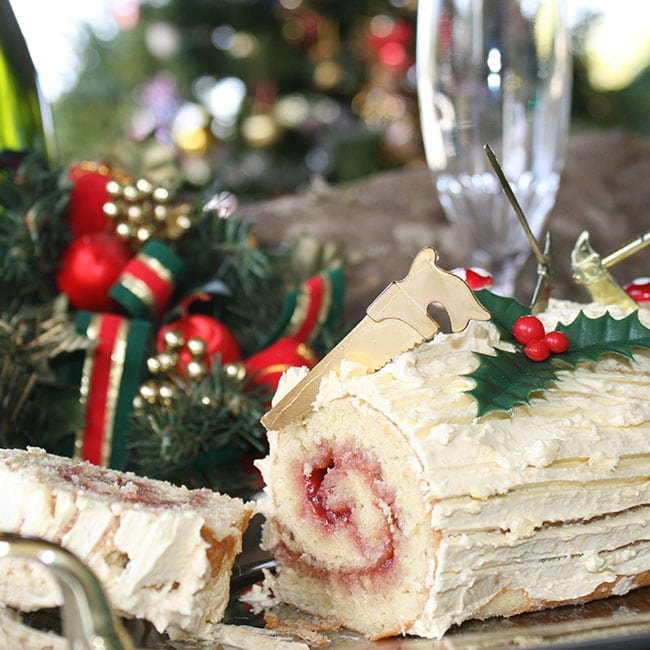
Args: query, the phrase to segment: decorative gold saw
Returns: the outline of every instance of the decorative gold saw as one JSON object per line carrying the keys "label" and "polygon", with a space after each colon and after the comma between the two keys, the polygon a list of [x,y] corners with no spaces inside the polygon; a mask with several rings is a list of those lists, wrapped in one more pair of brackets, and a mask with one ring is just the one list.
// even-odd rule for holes
{"label": "decorative gold saw", "polygon": [[262,418],[263,425],[270,430],[279,429],[309,412],[317,394],[322,377],[331,371],[337,371],[343,359],[359,362],[367,367],[369,372],[378,370],[397,355],[433,337],[442,327],[429,313],[428,308],[432,303],[443,307],[449,316],[451,328],[455,332],[463,330],[471,320],[488,320],[491,316],[478,301],[469,287],[457,276],[437,266],[438,254],[433,248],[424,248],[416,256],[407,275],[403,280],[393,282],[370,304],[363,319],[290,391]]}

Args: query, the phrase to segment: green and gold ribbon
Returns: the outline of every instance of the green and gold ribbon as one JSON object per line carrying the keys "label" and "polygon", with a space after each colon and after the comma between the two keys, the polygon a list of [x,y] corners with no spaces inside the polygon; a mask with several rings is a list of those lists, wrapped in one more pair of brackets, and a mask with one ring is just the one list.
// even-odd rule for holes
{"label": "green and gold ribbon", "polygon": [[342,311],[345,286],[345,276],[342,267],[333,267],[309,278],[296,289],[288,290],[285,294],[282,311],[274,329],[266,344],[270,345],[273,341],[283,337],[290,337],[299,342],[309,343],[315,339],[324,326],[334,326],[339,319]]}
{"label": "green and gold ribbon", "polygon": [[185,262],[165,244],[158,240],[150,240],[125,266],[117,282],[111,289],[110,296],[123,306],[132,317],[158,319],[164,311],[175,289],[182,280],[185,272]]}
{"label": "green and gold ribbon", "polygon": [[146,343],[151,327],[149,321],[133,320],[114,314],[99,314],[87,312],[78,312],[76,319],[78,331],[97,343],[86,351],[81,373],[80,398],[85,410],[84,428],[76,433],[74,456],[98,465],[124,469],[128,452],[125,440],[128,418],[141,375],[145,355]]}

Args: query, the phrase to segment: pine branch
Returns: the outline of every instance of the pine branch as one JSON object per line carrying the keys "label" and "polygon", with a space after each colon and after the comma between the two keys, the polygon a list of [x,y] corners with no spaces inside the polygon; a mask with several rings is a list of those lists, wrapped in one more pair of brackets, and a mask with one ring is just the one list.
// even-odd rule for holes
{"label": "pine branch", "polygon": [[201,382],[193,386],[168,405],[156,404],[146,406],[133,412],[127,437],[132,456],[131,460],[137,472],[169,480],[173,477],[177,480],[184,473],[185,483],[194,470],[206,464],[216,465],[238,453],[264,450],[263,435],[259,421],[265,409],[264,401],[266,397],[259,391],[251,390],[228,377],[220,364],[215,364],[211,373]]}
{"label": "pine branch", "polygon": [[[85,427],[77,367],[92,342],[78,334],[68,310],[65,296],[59,295],[54,278],[64,250],[72,238],[66,213],[70,194],[68,183],[35,158],[25,158],[19,167],[0,169],[0,445],[9,447],[40,446],[58,453],[69,453],[70,441]],[[297,254],[296,247],[270,248],[257,244],[251,224],[233,217],[220,218],[212,212],[200,211],[195,228],[175,243],[177,253],[188,263],[189,273],[160,323],[174,321],[186,307],[181,298],[195,295],[210,286],[213,301],[192,303],[192,309],[204,309],[231,329],[242,349],[242,358],[262,349],[279,320],[287,288],[297,288],[307,268],[311,274],[322,271],[333,252],[321,245],[318,256]],[[132,411],[127,439],[130,450],[130,468],[147,475],[191,484],[204,480],[214,486],[236,473],[222,464],[224,459],[239,458],[264,451],[264,435],[259,423],[269,397],[263,390],[240,384],[226,374],[218,363],[211,374],[171,404],[150,406]],[[331,318],[316,340],[329,342],[328,350],[342,333],[329,331],[340,324]],[[156,342],[152,338],[146,345],[155,350]]]}
{"label": "pine branch", "polygon": [[294,280],[290,275],[290,261],[287,253],[259,246],[252,235],[252,225],[231,216],[225,220],[213,214],[204,214],[200,219],[192,236],[179,241],[179,253],[189,264],[190,285],[200,290],[201,286],[216,280],[224,283],[228,290],[228,296],[220,301],[213,315],[223,321],[236,335],[245,355],[257,351],[264,340],[280,312],[284,290]]}
{"label": "pine branch", "polygon": [[58,176],[52,172],[36,157],[27,157],[17,170],[4,170],[0,175],[0,312],[13,303],[28,303],[36,304],[51,301],[56,294],[54,277],[62,252],[70,238],[65,218],[69,192],[59,181]]}
{"label": "pine branch", "polygon": [[73,432],[81,421],[78,385],[70,386],[58,378],[55,366],[64,355],[87,348],[90,342],[77,333],[73,323],[59,305],[52,304],[42,307],[23,307],[13,313],[5,313],[0,322],[0,445],[7,447],[19,447],[28,444],[51,448],[57,441]]}

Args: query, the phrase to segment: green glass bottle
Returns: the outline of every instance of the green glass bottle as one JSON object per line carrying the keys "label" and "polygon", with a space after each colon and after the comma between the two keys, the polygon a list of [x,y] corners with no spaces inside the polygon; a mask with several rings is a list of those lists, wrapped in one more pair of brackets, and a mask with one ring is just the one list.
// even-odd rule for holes
{"label": "green glass bottle", "polygon": [[25,40],[14,13],[9,0],[0,0],[0,151],[9,150],[24,152],[30,151],[38,153],[51,160],[54,156],[54,145],[51,128],[51,115],[40,91],[36,71]]}

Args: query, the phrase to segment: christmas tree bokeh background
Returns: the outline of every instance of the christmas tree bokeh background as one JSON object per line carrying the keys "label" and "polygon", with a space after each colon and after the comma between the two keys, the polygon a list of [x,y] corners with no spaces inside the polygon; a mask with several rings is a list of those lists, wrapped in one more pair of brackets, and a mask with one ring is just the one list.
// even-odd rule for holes
{"label": "christmas tree bokeh background", "polygon": [[[76,86],[54,106],[59,141],[65,158],[87,155],[89,146],[104,154],[108,151],[145,158],[144,164],[156,164],[164,147],[172,147],[189,179],[199,184],[216,175],[239,196],[259,198],[303,188],[315,174],[334,182],[357,178],[381,169],[419,159],[420,152],[414,81],[415,3],[393,6],[386,2],[281,2],[226,0],[221,2],[171,1],[158,6],[144,3],[134,8],[130,18],[121,17],[122,28],[109,43],[91,34],[83,54],[86,64]],[[94,142],[87,134],[97,132],[97,124],[103,125]]]}
{"label": "christmas tree bokeh background", "polygon": [[[80,54],[82,69],[76,84],[54,102],[53,110],[62,159],[112,154],[137,162],[147,170],[165,165],[171,151],[188,179],[200,185],[217,177],[243,200],[253,200],[304,189],[316,175],[332,182],[348,181],[392,167],[423,163],[415,88],[415,42],[416,0],[366,0],[352,3],[341,0],[179,0],[131,2],[121,1],[112,4],[116,28],[108,37],[89,30]],[[648,135],[647,108],[650,104],[650,72],[647,66],[618,87],[598,88],[591,76],[605,67],[590,50],[589,38],[601,19],[597,10],[583,12],[574,27],[575,76],[573,106],[574,128],[622,126]]]}
{"label": "christmas tree bokeh background", "polygon": [[[230,474],[246,467],[252,455],[263,453],[266,441],[259,421],[284,367],[315,364],[350,326],[341,319],[347,251],[339,243],[298,240],[271,247],[257,240],[252,226],[237,219],[236,205],[303,190],[318,178],[334,184],[361,178],[390,168],[423,165],[415,87],[415,26],[417,3],[407,0],[357,2],[302,0],[114,0],[111,34],[88,30],[80,52],[81,68],[74,82],[52,102],[57,153],[49,163],[24,153],[0,157],[0,446],[35,446],[100,462],[179,482],[227,489],[249,478]],[[594,87],[586,42],[598,15],[586,15],[576,29],[573,129],[618,126],[648,134],[647,107],[650,103],[647,64],[616,90]],[[112,372],[125,380],[110,394]],[[110,423],[104,416],[109,402],[114,416]]]}

